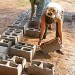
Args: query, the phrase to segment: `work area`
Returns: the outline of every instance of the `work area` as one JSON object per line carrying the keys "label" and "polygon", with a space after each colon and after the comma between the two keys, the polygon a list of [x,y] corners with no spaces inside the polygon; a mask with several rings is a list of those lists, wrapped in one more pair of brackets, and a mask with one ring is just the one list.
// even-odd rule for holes
{"label": "work area", "polygon": [[[64,11],[64,16],[62,28],[62,34],[63,35],[59,34],[61,30],[61,26],[59,30],[59,21],[57,26],[56,27],[57,21],[55,21],[52,26],[52,29],[47,28],[47,32],[45,37],[42,37],[42,35],[43,33],[40,34],[40,33],[43,29],[40,25],[40,29],[38,26],[38,24],[40,21],[38,23],[38,20],[35,15],[35,13],[33,17],[31,22],[30,19],[31,11],[30,6],[30,1],[27,7],[19,6],[16,5],[15,2],[17,3],[17,2],[13,0],[14,1],[10,0],[12,1],[5,1],[6,2],[7,7],[2,7],[2,9],[0,8],[1,13],[2,17],[0,17],[1,21],[0,28],[0,75],[35,75],[70,75],[74,75],[75,71],[74,70],[74,60],[75,56],[74,52],[75,46],[75,39],[74,41],[75,36],[74,34],[75,32],[74,27],[75,29],[74,23],[75,25],[75,13],[74,8],[71,8],[71,6],[75,6],[75,4],[74,3],[67,0],[68,1],[57,1],[58,4],[59,2],[62,7],[63,5]],[[68,4],[70,7],[70,9],[69,8],[68,9],[66,4]],[[0,3],[1,3],[5,2],[3,0],[3,2],[0,1]],[[69,12],[70,11],[69,10],[73,10]],[[56,22],[56,24],[54,23]],[[61,38],[62,35],[62,39]],[[40,41],[41,39],[41,43]],[[13,5],[15,6],[12,6]],[[12,7],[9,7],[10,6]]]}

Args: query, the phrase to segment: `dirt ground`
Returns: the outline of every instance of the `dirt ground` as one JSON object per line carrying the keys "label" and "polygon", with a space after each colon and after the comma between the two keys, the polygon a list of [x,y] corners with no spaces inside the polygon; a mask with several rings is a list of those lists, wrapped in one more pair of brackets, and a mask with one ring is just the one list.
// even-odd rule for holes
{"label": "dirt ground", "polygon": [[[75,22],[64,22],[63,27],[63,46],[62,50],[64,51],[64,55],[61,55],[55,52],[50,53],[51,57],[47,55],[43,55],[39,54],[36,53],[33,59],[37,59],[37,60],[39,59],[45,61],[54,63],[55,67],[55,75],[75,75]],[[7,25],[12,25],[17,19],[19,14],[23,13],[27,8],[29,8],[30,5],[26,7],[22,7],[17,5],[17,0],[0,0],[0,34],[2,34],[4,30],[9,26]],[[74,12],[75,14],[75,1],[73,0],[61,0],[56,2],[60,3],[62,6],[63,6],[65,11],[72,12]],[[29,38],[25,38],[24,36],[23,42],[27,42],[29,43],[36,44],[37,46],[38,39]],[[47,35],[47,39],[43,40],[43,42],[49,40],[53,38],[55,34],[55,28],[54,26],[52,31],[49,32],[51,33]]]}

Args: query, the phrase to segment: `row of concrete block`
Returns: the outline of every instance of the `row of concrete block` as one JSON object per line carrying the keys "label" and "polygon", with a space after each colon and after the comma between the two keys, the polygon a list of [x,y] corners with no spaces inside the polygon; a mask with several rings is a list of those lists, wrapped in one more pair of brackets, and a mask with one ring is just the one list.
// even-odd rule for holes
{"label": "row of concrete block", "polygon": [[16,22],[11,25],[10,25],[7,27],[18,29],[22,29],[23,31],[24,36],[26,33],[26,29],[28,28],[29,18],[30,12],[30,8],[29,10],[21,14],[16,21]]}
{"label": "row of concrete block", "polygon": [[[4,37],[3,39],[0,39],[0,53],[1,53],[1,55],[0,55],[0,59],[6,59],[6,56],[7,54],[11,56],[17,55],[18,56],[26,58],[27,61],[32,61],[32,59],[36,50],[36,45],[28,44],[28,43],[17,42],[15,43],[15,39],[9,39]],[[15,45],[13,45],[15,43]],[[5,38],[5,39],[4,38]],[[13,43],[13,44],[12,44]],[[12,45],[13,45],[13,46]],[[4,52],[3,52],[4,51]],[[5,52],[6,51],[6,52]],[[3,54],[3,55],[2,54]]]}
{"label": "row of concrete block", "polygon": [[30,66],[28,66],[27,73],[29,75],[54,75],[54,65],[51,63],[41,61],[37,60],[33,60]]}
{"label": "row of concrete block", "polygon": [[21,40],[23,36],[23,30],[19,29],[12,28],[8,28],[2,35],[6,35],[12,37],[17,37],[17,40],[20,41],[21,41]]}
{"label": "row of concrete block", "polygon": [[12,57],[12,58],[5,60],[0,60],[0,75],[21,75],[22,73],[22,71],[25,67],[26,63],[26,59],[21,57],[15,56]]}
{"label": "row of concrete block", "polygon": [[23,37],[23,30],[19,29],[12,28],[8,28],[1,36],[0,34],[0,39],[4,39],[8,40],[12,42],[12,45],[16,44],[16,43],[21,41]]}
{"label": "row of concrete block", "polygon": [[14,56],[15,55],[23,57],[28,61],[32,61],[32,59],[34,55],[36,49],[36,45],[29,44],[25,43],[18,42],[17,44],[12,46],[8,54],[10,56]]}

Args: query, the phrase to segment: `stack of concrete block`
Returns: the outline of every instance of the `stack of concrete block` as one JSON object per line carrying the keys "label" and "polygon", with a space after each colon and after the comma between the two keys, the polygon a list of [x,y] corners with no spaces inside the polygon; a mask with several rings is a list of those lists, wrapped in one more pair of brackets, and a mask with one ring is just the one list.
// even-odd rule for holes
{"label": "stack of concrete block", "polygon": [[1,60],[6,59],[8,50],[8,48],[3,46],[0,46],[0,58]]}
{"label": "stack of concrete block", "polygon": [[0,46],[3,46],[8,48],[8,52],[11,47],[12,45],[12,42],[8,40],[2,39],[0,39]]}
{"label": "stack of concrete block", "polygon": [[33,60],[30,66],[28,66],[27,73],[29,75],[39,75],[37,74],[42,75],[54,75],[54,65],[50,63],[42,62],[44,61]]}
{"label": "stack of concrete block", "polygon": [[26,64],[26,59],[22,57],[17,56],[13,56],[13,57],[8,59],[8,61],[12,61],[17,64],[21,64],[22,65],[22,69],[24,69]]}
{"label": "stack of concrete block", "polygon": [[38,38],[40,33],[40,30],[39,29],[31,28],[27,28],[26,31],[26,35],[32,37]]}
{"label": "stack of concrete block", "polygon": [[9,52],[9,56],[14,56],[14,55],[18,56],[23,57],[28,61],[32,61],[32,50],[30,49],[25,49],[21,46],[19,45],[15,45],[13,46],[12,46]]}
{"label": "stack of concrete block", "polygon": [[16,63],[12,62],[12,61],[0,60],[0,75],[21,75],[22,73],[22,65],[21,64],[17,65]]}

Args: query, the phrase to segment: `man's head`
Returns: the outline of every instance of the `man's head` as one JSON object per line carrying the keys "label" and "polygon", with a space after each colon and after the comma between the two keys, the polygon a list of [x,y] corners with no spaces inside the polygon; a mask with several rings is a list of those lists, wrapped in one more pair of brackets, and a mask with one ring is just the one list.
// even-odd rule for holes
{"label": "man's head", "polygon": [[58,10],[52,7],[49,8],[49,6],[46,10],[46,16],[50,17],[51,18],[55,18],[58,11],[56,11]]}
{"label": "man's head", "polygon": [[61,19],[63,15],[63,9],[59,4],[55,3],[49,3],[47,6],[45,11],[46,13],[45,12],[46,16],[47,16],[55,20],[56,19]]}

